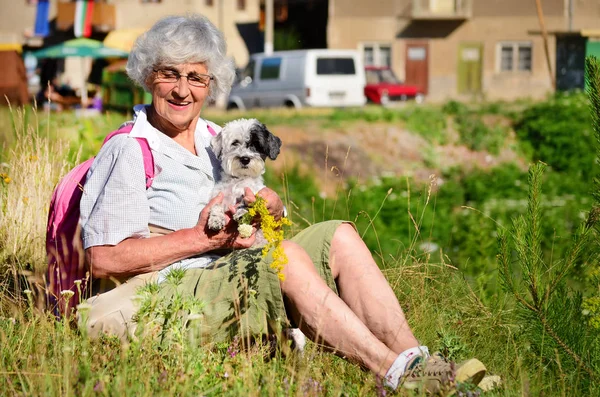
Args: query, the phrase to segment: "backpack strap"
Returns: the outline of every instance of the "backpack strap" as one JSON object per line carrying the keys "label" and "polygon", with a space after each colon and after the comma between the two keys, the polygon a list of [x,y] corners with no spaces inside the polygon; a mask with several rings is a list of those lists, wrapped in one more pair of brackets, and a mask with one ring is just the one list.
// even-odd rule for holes
{"label": "backpack strap", "polygon": [[147,140],[143,138],[138,137],[134,138],[137,140],[142,150],[144,165],[146,181],[146,189],[150,188],[153,182],[155,166],[154,165],[154,160],[151,149]]}
{"label": "backpack strap", "polygon": [[[145,172],[146,182],[146,190],[151,186],[153,181],[155,168],[154,165],[154,159],[148,141],[144,138],[139,137],[135,137],[141,147],[143,158]],[[103,142],[103,145],[109,140],[116,135],[123,134],[129,134],[133,127],[133,123],[127,123],[117,130],[107,135]],[[210,132],[211,127],[209,127]]]}
{"label": "backpack strap", "polygon": [[206,122],[207,126],[207,128],[209,132],[212,136],[216,136],[217,134],[213,127],[211,126],[209,122]]}

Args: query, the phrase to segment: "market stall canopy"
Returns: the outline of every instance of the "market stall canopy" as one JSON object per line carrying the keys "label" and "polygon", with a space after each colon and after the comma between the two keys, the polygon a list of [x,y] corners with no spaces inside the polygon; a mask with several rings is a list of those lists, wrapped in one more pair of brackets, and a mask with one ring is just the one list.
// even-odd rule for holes
{"label": "market stall canopy", "polygon": [[103,42],[106,47],[118,49],[129,52],[132,48],[135,40],[147,30],[146,28],[130,28],[128,29],[120,29],[109,32]]}
{"label": "market stall canopy", "polygon": [[19,53],[23,52],[22,51],[22,45],[18,43],[0,43],[0,51],[16,51]]}
{"label": "market stall canopy", "polygon": [[124,58],[128,56],[128,52],[114,48],[106,47],[101,41],[85,38],[78,38],[63,42],[63,43],[36,51],[32,52],[29,54],[37,58],[54,58],[77,57],[100,58]]}
{"label": "market stall canopy", "polygon": [[[101,41],[85,38],[78,38],[63,42],[63,43],[36,51],[28,53],[37,58],[56,58],[79,57],[82,61],[81,65],[82,75],[83,77],[84,63],[84,58],[127,58],[128,52],[113,48],[105,47]],[[87,93],[87,85],[85,79],[82,82],[82,92],[81,96],[82,104],[86,105],[88,100]]]}

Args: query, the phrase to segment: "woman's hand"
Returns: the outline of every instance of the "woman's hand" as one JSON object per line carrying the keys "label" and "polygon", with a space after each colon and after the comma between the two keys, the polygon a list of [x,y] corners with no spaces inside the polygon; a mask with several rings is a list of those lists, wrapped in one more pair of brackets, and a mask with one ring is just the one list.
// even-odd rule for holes
{"label": "woman's hand", "polygon": [[275,220],[279,220],[283,217],[284,207],[283,203],[278,194],[271,189],[264,187],[254,195],[250,188],[245,188],[244,192],[244,196],[243,201],[249,206],[256,201],[256,197],[261,197],[266,201],[266,205],[269,212],[274,218]]}
{"label": "woman's hand", "polygon": [[226,219],[224,229],[217,231],[210,230],[207,225],[210,211],[214,205],[220,205],[223,200],[223,193],[220,193],[215,197],[205,206],[200,215],[198,223],[194,228],[196,231],[200,240],[206,244],[206,249],[202,251],[205,252],[221,249],[236,249],[249,248],[254,244],[256,236],[255,235],[256,229],[254,229],[250,237],[245,238],[241,238],[237,229],[238,223],[232,219],[232,215],[231,208],[224,212]]}

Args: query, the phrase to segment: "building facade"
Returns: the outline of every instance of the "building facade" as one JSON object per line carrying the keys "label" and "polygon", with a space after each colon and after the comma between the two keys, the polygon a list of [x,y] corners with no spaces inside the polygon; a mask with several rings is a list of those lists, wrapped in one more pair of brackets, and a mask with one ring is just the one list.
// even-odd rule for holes
{"label": "building facade", "polygon": [[[183,14],[187,12],[193,12],[200,13],[206,16],[218,27],[222,30],[227,40],[229,55],[233,57],[237,64],[244,65],[248,58],[248,51],[237,26],[247,23],[257,23],[259,18],[259,0],[94,0],[94,7],[93,28],[96,33],[107,33],[114,30],[150,27],[155,21],[164,16],[174,14]],[[18,42],[25,45],[41,45],[42,41],[38,38],[33,37],[33,29],[35,22],[37,0],[1,0],[3,11],[0,15],[0,42]],[[75,1],[65,0],[50,0],[49,20],[56,24],[56,31],[65,31],[72,28],[75,9]]]}
{"label": "building facade", "polygon": [[376,2],[360,0],[329,0],[328,46],[332,48],[357,48],[362,51],[366,63],[391,66],[401,80],[420,86],[433,101],[451,98],[463,99],[480,98],[509,100],[520,97],[539,98],[554,90],[554,80],[559,88],[583,88],[583,60],[586,54],[595,53],[600,32],[600,0],[541,0],[544,25],[548,34],[548,59],[535,0],[380,0]]}
{"label": "building facade", "polygon": [[[535,0],[275,0],[275,45],[277,50],[278,41],[301,48],[327,47],[334,49],[357,49],[361,51],[366,64],[390,66],[401,80],[419,86],[431,101],[480,98],[508,100],[521,97],[539,98],[556,89],[563,90],[584,87],[584,59],[587,54],[600,55],[600,0],[540,0],[547,37],[545,42]],[[165,15],[192,12],[204,14],[223,31],[228,43],[228,51],[238,67],[244,67],[251,53],[261,51],[263,47],[264,0],[95,0],[93,24],[95,38],[103,38],[108,32],[132,29],[145,29]],[[37,0],[0,0],[5,12],[0,13],[0,43],[18,43],[34,47],[43,44],[42,40],[33,36]],[[67,0],[50,0],[49,16],[54,36],[72,30],[76,2]],[[65,67],[74,82],[80,81],[80,60],[66,60]],[[52,41],[52,36],[44,40],[45,45]]]}
{"label": "building facade", "polygon": [[[199,13],[208,17],[224,34],[228,44],[228,55],[232,57],[237,65],[246,65],[249,55],[247,46],[242,36],[243,26],[248,25],[258,26],[259,14],[259,0],[94,0],[93,26],[93,38],[102,40],[109,32],[136,29],[147,29],[162,16],[192,12]],[[49,45],[72,37],[72,33],[75,10],[75,1],[59,0],[49,0],[50,5],[48,18],[51,26],[51,35],[44,39],[34,36],[37,0],[0,0],[3,11],[0,15],[0,44],[17,43],[33,50],[42,45]],[[67,58],[64,62],[64,75],[68,77],[68,82],[73,88],[80,89],[78,82],[82,81],[81,59]],[[86,60],[88,67],[83,69],[83,73],[89,73],[92,66],[90,60]]]}

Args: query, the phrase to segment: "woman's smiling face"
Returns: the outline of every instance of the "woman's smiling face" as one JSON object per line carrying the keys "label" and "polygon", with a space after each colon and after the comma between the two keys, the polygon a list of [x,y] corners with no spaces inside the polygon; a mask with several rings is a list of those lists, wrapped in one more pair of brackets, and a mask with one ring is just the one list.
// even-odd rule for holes
{"label": "woman's smiling face", "polygon": [[[195,125],[200,115],[201,110],[208,95],[209,91],[208,85],[204,87],[191,85],[185,75],[196,81],[207,78],[208,72],[206,66],[202,63],[189,63],[175,66],[165,67],[158,67],[152,76],[153,78],[151,85],[154,110],[158,116],[177,130],[195,129]],[[174,76],[182,76],[177,80],[160,78],[165,75]],[[210,85],[210,79],[206,81]]]}

